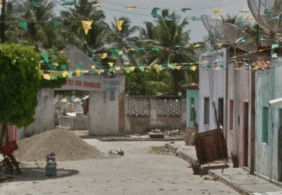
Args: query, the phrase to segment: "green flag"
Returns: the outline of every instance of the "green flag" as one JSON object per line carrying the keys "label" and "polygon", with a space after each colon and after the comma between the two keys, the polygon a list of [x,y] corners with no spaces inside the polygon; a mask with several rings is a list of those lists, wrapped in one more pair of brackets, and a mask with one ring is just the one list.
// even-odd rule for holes
{"label": "green flag", "polygon": [[164,19],[164,21],[173,21],[173,18],[172,18],[168,16],[167,15]]}
{"label": "green flag", "polygon": [[49,57],[48,53],[43,53],[39,54],[41,55],[46,63],[49,63]]}
{"label": "green flag", "polygon": [[271,47],[271,49],[274,49],[279,48],[279,44],[272,44]]}
{"label": "green flag", "polygon": [[161,72],[162,68],[162,65],[159,65],[159,69]]}
{"label": "green flag", "polygon": [[173,64],[170,64],[169,62],[168,67],[173,70],[174,70],[174,68]]}
{"label": "green flag", "polygon": [[138,68],[143,72],[144,72],[145,68],[144,66],[139,66]]}
{"label": "green flag", "polygon": [[28,30],[27,25],[27,21],[17,21],[17,25],[18,23],[23,29]]}
{"label": "green flag", "polygon": [[190,8],[183,8],[181,9],[183,13],[184,11],[184,13],[188,10],[193,10]]}
{"label": "green flag", "polygon": [[110,73],[111,72],[114,70],[114,67],[111,67],[108,69]]}
{"label": "green flag", "polygon": [[58,73],[58,77],[61,78],[62,78],[62,75],[60,71]]}
{"label": "green flag", "polygon": [[153,46],[152,51],[156,51],[159,52],[159,48],[158,47],[154,47]]}
{"label": "green flag", "polygon": [[30,2],[29,4],[35,7],[39,8],[41,6],[41,2]]}
{"label": "green flag", "polygon": [[59,21],[52,21],[51,24],[54,30],[55,28],[56,30],[56,28],[59,23]]}
{"label": "green flag", "polygon": [[208,69],[211,69],[211,65],[209,64],[210,65],[206,65],[207,70]]}
{"label": "green flag", "polygon": [[111,52],[114,57],[118,57],[119,55],[119,49],[112,49]]}
{"label": "green flag", "polygon": [[64,5],[75,5],[75,0],[68,0],[70,1],[65,0],[61,0],[61,4]]}
{"label": "green flag", "polygon": [[67,65],[63,64],[62,66],[61,64],[61,69],[64,70],[68,69],[67,68]]}
{"label": "green flag", "polygon": [[160,10],[160,8],[157,7],[153,8],[152,12],[151,13],[151,15],[154,17],[152,18],[157,18],[158,15],[157,14],[158,10]]}
{"label": "green flag", "polygon": [[192,16],[191,18],[193,22],[194,21],[202,20],[201,17]]}
{"label": "green flag", "polygon": [[220,65],[221,69],[224,69],[224,65]]}

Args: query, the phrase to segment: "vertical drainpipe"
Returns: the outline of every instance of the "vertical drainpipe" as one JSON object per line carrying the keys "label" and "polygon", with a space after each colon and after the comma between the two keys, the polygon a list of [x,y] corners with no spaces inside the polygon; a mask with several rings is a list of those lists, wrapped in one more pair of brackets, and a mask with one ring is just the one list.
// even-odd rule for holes
{"label": "vertical drainpipe", "polygon": [[225,52],[226,50],[226,60],[225,58],[226,67],[225,88],[226,88],[225,101],[225,126],[224,130],[225,128],[225,139],[227,143],[228,133],[227,134],[228,130],[228,62],[227,60],[229,56],[229,50],[226,49]]}
{"label": "vertical drainpipe", "polygon": [[251,147],[250,170],[250,174],[254,175],[255,157],[255,71],[252,71],[251,69]]}

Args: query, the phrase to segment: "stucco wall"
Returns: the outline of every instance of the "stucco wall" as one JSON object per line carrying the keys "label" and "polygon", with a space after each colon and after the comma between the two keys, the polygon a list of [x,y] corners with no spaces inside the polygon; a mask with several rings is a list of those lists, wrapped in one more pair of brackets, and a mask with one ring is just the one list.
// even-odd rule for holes
{"label": "stucco wall", "polygon": [[[280,98],[282,97],[282,80],[281,73],[282,75],[281,59],[279,63],[277,59],[271,62],[274,69],[262,70],[256,72],[256,122],[255,145],[255,171],[260,174],[274,180],[281,180],[281,158],[282,156],[278,157],[278,148],[279,133],[278,126],[281,125],[281,121],[278,120],[278,109],[282,109],[282,106],[271,108],[269,106],[269,100]],[[268,107],[269,110],[268,113],[269,118],[268,123],[268,144],[262,143],[262,111],[263,107]],[[275,76],[271,76],[273,72],[275,72]],[[280,145],[280,154],[282,148]],[[281,135],[281,129],[280,132]]]}
{"label": "stucco wall", "polygon": [[[199,132],[202,132],[217,128],[217,125],[215,121],[214,112],[212,102],[214,100],[216,104],[216,108],[218,109],[218,99],[223,97],[224,105],[224,109],[226,106],[226,102],[225,98],[226,94],[225,84],[226,80],[226,71],[222,69],[218,70],[212,70],[217,65],[223,65],[224,68],[226,68],[226,50],[225,49],[215,52],[209,52],[204,54],[200,57],[200,61],[208,61],[207,65],[211,63],[212,67],[209,71],[204,68],[200,68],[199,73],[199,84],[200,88],[199,97]],[[204,125],[204,98],[206,97],[210,98],[209,119],[209,125]],[[224,122],[223,127],[225,133],[225,128],[226,124],[225,123],[226,119],[225,108],[223,114],[224,118]],[[222,59],[216,63],[217,58]],[[221,56],[218,54],[220,52]],[[205,64],[201,66],[206,66]]]}
{"label": "stucco wall", "polygon": [[[251,141],[251,81],[251,76],[252,72],[245,70],[248,66],[241,66],[239,70],[234,70],[236,64],[231,62],[228,66],[229,71],[228,72],[228,99],[227,103],[228,109],[227,118],[228,116],[227,133],[227,138],[228,154],[230,157],[232,149],[238,152],[239,162],[239,166],[247,166],[244,163],[245,158],[248,158],[248,167],[250,167]],[[248,103],[248,135],[245,134],[244,125],[245,120],[244,119],[244,103]],[[233,127],[231,127],[230,122],[231,117],[230,110],[230,100],[233,100]],[[247,136],[248,140],[248,145],[244,145],[244,140]],[[243,151],[248,150],[248,155]]]}
{"label": "stucco wall", "polygon": [[38,93],[38,105],[36,109],[35,120],[31,125],[25,128],[25,136],[29,136],[43,132],[54,129],[54,114],[55,108],[53,103],[54,95],[54,90],[52,89],[41,89]]}
{"label": "stucco wall", "polygon": [[114,92],[114,100],[110,98],[112,91],[99,92],[101,91],[94,91],[90,92],[89,103],[89,135],[105,136],[109,136],[120,135],[120,132],[124,132],[123,131],[120,126],[120,118],[119,114],[120,110],[119,108],[120,102],[119,97],[124,94],[125,86],[125,79],[124,75],[117,75],[114,77],[119,79],[119,83],[118,90]]}
{"label": "stucco wall", "polygon": [[[133,97],[127,96],[126,101],[125,132],[133,134],[137,133],[139,134],[146,133],[152,129],[169,130],[182,129],[183,131],[186,127],[186,99],[158,97]],[[169,106],[174,102],[175,106]],[[173,116],[174,110],[176,114],[175,116]],[[166,114],[170,113],[170,115]]]}
{"label": "stucco wall", "polygon": [[187,95],[186,97],[187,99],[186,107],[187,105],[187,110],[186,125],[187,129],[189,127],[193,127],[193,119],[191,122],[191,98],[194,98],[194,103],[196,115],[196,121],[198,124],[199,120],[199,90],[197,89],[190,89],[186,91]]}

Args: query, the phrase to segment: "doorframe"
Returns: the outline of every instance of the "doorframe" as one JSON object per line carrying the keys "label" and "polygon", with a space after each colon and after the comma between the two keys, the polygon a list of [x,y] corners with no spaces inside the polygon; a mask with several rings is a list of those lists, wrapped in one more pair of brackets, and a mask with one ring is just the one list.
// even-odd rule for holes
{"label": "doorframe", "polygon": [[[248,157],[249,157],[249,134],[250,128],[249,121],[250,117],[249,112],[249,103],[248,101],[244,101],[243,104],[243,120],[242,127],[243,133],[242,131],[243,137],[243,165],[244,167],[248,167],[250,164]],[[247,123],[247,125],[248,129],[246,131],[246,121]],[[246,120],[246,115],[247,117],[247,121]]]}

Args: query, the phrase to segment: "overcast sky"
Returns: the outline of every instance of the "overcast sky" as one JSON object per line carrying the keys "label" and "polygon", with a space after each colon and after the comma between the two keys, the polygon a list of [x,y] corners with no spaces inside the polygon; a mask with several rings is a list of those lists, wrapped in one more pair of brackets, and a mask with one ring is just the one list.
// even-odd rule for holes
{"label": "overcast sky", "polygon": [[[114,21],[114,17],[128,16],[131,19],[132,25],[144,26],[144,21],[149,21],[153,22],[154,18],[150,15],[151,11],[154,7],[158,7],[162,9],[167,8],[171,10],[178,10],[176,13],[180,14],[183,18],[186,17],[196,16],[200,17],[201,15],[205,14],[213,16],[216,15],[213,12],[214,8],[221,8],[224,12],[220,14],[225,14],[227,13],[233,15],[239,14],[241,16],[245,17],[249,13],[242,13],[238,12],[241,8],[248,9],[247,0],[101,0],[104,4],[104,8],[98,8],[103,10],[106,14],[106,21],[109,23]],[[191,30],[190,37],[192,42],[202,41],[204,36],[207,35],[207,32],[203,25],[201,21],[189,21],[189,24],[187,30]],[[137,6],[137,9],[131,9],[130,11],[125,11],[125,6],[120,6],[123,5],[133,5]],[[181,8],[186,8],[188,7],[192,8],[191,11],[181,12]],[[149,16],[134,15],[130,13],[142,14],[149,15]],[[138,9],[139,8],[147,8],[145,9]],[[115,5],[120,3],[121,5]],[[198,9],[194,11],[193,9]],[[112,11],[114,10],[119,10],[117,11]]]}

